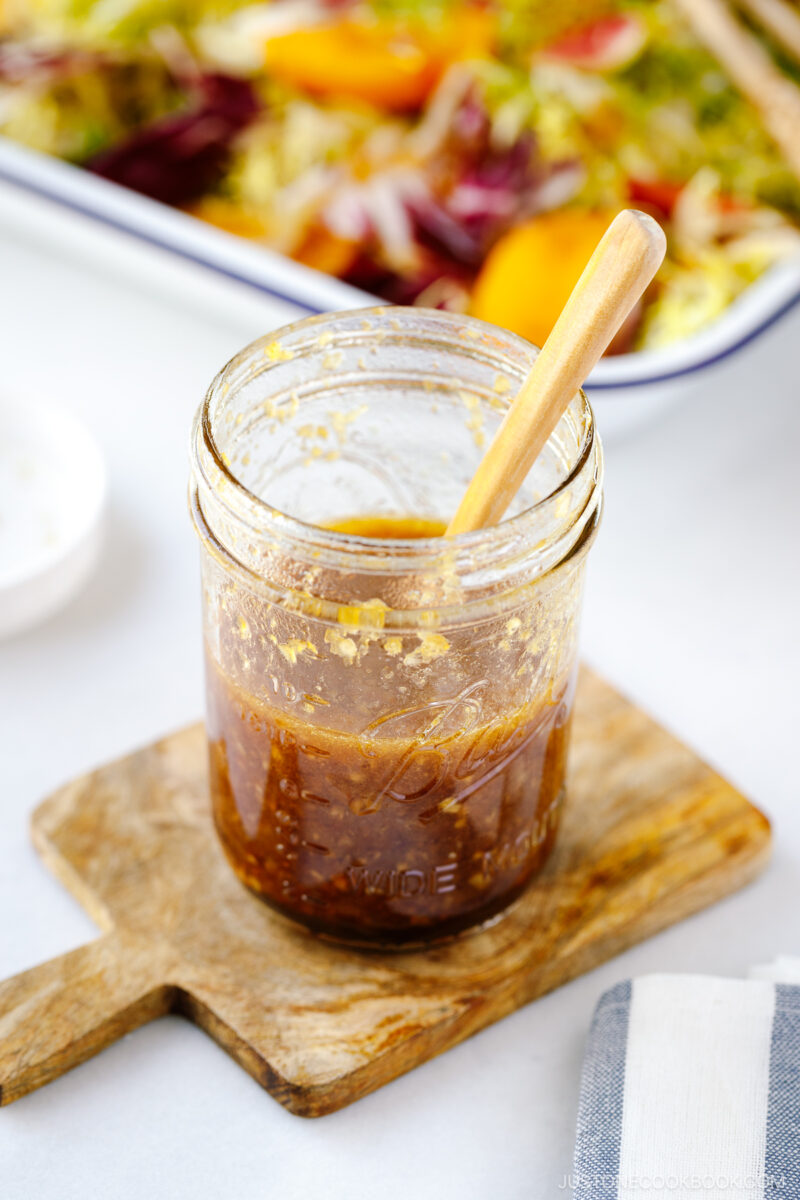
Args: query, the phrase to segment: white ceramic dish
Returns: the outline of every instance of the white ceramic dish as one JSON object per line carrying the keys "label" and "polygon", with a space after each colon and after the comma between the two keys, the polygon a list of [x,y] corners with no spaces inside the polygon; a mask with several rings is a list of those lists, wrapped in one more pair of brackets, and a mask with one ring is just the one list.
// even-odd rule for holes
{"label": "white ceramic dish", "polygon": [[106,473],[102,453],[87,429],[65,410],[26,397],[12,400],[2,396],[0,400],[0,637],[10,636],[45,619],[65,604],[84,585],[95,566],[100,552],[106,497]]}
{"label": "white ceramic dish", "polygon": [[[213,228],[200,221],[63,163],[0,138],[0,180],[44,201],[54,203],[108,231],[114,231],[206,271],[242,291],[292,307],[303,314],[375,304],[374,297],[245,240]],[[740,352],[800,302],[800,258],[771,269],[736,301],[721,318],[700,333],[665,349],[632,353],[601,361],[586,384],[605,437],[615,436],[648,422],[667,406],[706,387],[715,367]]]}

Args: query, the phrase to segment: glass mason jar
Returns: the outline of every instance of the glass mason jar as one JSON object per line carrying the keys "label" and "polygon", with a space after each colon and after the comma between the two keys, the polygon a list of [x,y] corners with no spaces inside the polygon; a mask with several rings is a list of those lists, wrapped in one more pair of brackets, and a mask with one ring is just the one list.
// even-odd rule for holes
{"label": "glass mason jar", "polygon": [[536,352],[526,341],[477,320],[433,310],[393,307],[312,317],[260,339],[236,356],[213,381],[193,428],[191,504],[201,542],[211,796],[216,827],[226,855],[240,880],[276,909],[328,937],[360,945],[426,944],[495,918],[522,892],[552,848],[562,807],[584,563],[600,517],[602,456],[590,406],[582,392],[575,397],[501,525],[453,537],[366,537],[354,518],[420,518],[422,531],[449,520]]}

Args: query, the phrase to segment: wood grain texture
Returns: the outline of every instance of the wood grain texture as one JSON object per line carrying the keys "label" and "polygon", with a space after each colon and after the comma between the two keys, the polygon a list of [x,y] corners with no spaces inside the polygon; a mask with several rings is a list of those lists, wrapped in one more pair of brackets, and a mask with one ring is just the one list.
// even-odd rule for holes
{"label": "wood grain texture", "polygon": [[767,819],[690,751],[592,673],[583,671],[576,708],[569,797],[558,847],[546,870],[510,912],[493,927],[424,953],[363,954],[327,945],[269,910],[236,881],[217,846],[209,817],[203,727],[193,726],[64,787],[41,805],[33,817],[33,838],[45,860],[106,932],[98,941],[0,984],[0,1100],[7,1104],[83,1061],[124,1033],[167,1011],[179,1011],[198,1023],[283,1105],[299,1115],[318,1116],[348,1104],[524,1004],[752,880],[767,859],[770,837]]}

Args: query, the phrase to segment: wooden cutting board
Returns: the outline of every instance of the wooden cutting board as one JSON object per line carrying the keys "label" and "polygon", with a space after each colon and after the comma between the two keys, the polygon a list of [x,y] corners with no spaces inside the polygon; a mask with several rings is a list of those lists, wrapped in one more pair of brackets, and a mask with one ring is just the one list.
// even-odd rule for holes
{"label": "wooden cutting board", "polygon": [[363,954],[326,945],[272,912],[236,882],[215,841],[207,799],[203,727],[196,725],[65,786],[43,803],[33,815],[33,839],[47,864],[106,932],[97,941],[0,984],[0,1101],[11,1102],[63,1073],[146,1021],[175,1010],[197,1022],[282,1104],[299,1115],[322,1115],[348,1104],[530,1001],[747,883],[768,858],[770,833],[766,818],[689,750],[596,676],[584,670],[576,708],[568,803],[558,846],[544,873],[506,917],[493,928],[424,953]]}

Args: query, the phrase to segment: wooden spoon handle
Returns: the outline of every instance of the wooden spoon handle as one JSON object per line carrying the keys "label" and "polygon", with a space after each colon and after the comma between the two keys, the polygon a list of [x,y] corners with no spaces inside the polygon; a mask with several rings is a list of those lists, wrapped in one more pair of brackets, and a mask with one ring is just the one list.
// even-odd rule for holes
{"label": "wooden spoon handle", "polygon": [[724,0],[675,0],[696,34],[724,68],[737,88],[747,97],[759,113],[764,127],[779,147],[787,163],[796,176],[800,179],[800,89],[780,71],[759,41],[735,19]]}
{"label": "wooden spoon handle", "polygon": [[767,32],[771,34],[796,61],[800,62],[800,11],[786,0],[737,0],[737,4],[764,27]]}
{"label": "wooden spoon handle", "polygon": [[6,1105],[73,1068],[130,1031],[169,1010],[173,991],[154,978],[152,966],[138,943],[115,930],[97,940],[0,983],[0,1104]]}
{"label": "wooden spoon handle", "polygon": [[627,209],[615,217],[592,256],[476,472],[448,529],[448,535],[482,528],[499,522],[569,403],[651,281],[664,256],[666,243],[663,231],[649,215]]}

